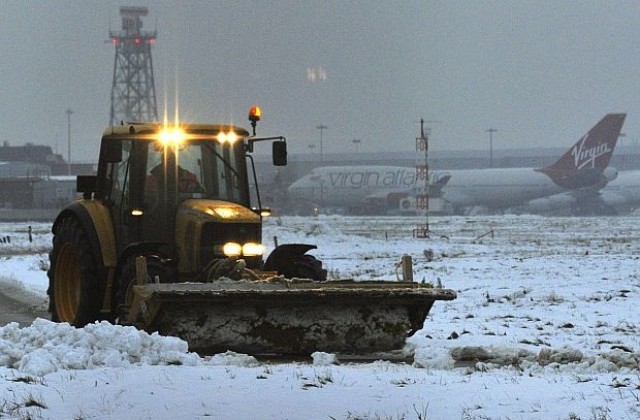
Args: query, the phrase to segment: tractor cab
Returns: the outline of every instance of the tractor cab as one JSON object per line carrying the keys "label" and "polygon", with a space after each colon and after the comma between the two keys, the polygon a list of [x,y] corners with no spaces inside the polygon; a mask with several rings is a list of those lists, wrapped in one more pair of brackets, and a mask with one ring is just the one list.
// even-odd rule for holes
{"label": "tractor cab", "polygon": [[126,127],[115,127],[103,135],[100,164],[98,171],[98,190],[101,197],[108,203],[117,226],[117,235],[122,238],[121,244],[136,242],[171,242],[178,206],[189,199],[212,200],[233,203],[246,208],[250,208],[247,170],[244,139],[249,135],[244,129],[231,126],[198,126],[164,127],[160,125],[136,124]]}
{"label": "tractor cab", "polygon": [[[172,261],[187,280],[203,270],[213,259],[222,259],[230,256],[244,258],[254,269],[262,265],[261,227],[262,217],[268,210],[261,207],[257,178],[251,153],[255,141],[273,140],[273,164],[286,165],[286,143],[283,137],[263,138],[252,137],[247,130],[236,126],[183,124],[175,126],[136,123],[107,128],[102,139],[97,177],[79,177],[77,190],[104,203],[110,214],[118,254],[160,254],[163,261]],[[252,208],[250,198],[248,159],[251,163],[251,169],[258,199],[257,206]]]}

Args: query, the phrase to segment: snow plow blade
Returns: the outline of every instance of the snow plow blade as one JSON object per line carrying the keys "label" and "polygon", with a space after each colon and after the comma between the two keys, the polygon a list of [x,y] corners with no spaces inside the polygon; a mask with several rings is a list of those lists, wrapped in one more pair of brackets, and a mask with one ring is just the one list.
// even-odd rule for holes
{"label": "snow plow blade", "polygon": [[188,342],[190,350],[204,354],[213,354],[229,350],[254,355],[272,354],[287,355],[307,355],[317,351],[359,355],[403,349],[406,338],[421,329],[429,311],[436,300],[451,300],[457,298],[454,291],[411,282],[369,281],[359,282],[349,280],[320,282],[278,279],[278,281],[244,281],[223,280],[210,283],[166,283],[138,285],[133,287],[133,297],[127,322],[149,331],[156,331],[163,335],[177,336]]}

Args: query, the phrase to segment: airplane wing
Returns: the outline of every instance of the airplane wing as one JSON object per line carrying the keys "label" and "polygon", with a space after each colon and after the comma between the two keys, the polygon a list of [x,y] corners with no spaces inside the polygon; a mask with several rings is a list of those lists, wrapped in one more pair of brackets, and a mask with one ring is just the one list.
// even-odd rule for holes
{"label": "airplane wing", "polygon": [[373,194],[371,194],[362,198],[363,203],[368,203],[383,200],[387,200],[391,196],[401,197],[405,197],[413,194],[413,189],[397,189],[399,190],[383,191]]}

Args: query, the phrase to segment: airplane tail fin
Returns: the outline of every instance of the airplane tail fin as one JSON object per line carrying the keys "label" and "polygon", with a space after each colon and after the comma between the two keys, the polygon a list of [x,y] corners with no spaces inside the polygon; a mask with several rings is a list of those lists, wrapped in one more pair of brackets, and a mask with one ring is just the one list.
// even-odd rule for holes
{"label": "airplane tail fin", "polygon": [[558,185],[568,189],[575,189],[591,185],[594,180],[600,177],[609,164],[627,114],[621,113],[605,115],[589,132],[583,136],[564,154],[554,164],[537,170],[547,175]]}

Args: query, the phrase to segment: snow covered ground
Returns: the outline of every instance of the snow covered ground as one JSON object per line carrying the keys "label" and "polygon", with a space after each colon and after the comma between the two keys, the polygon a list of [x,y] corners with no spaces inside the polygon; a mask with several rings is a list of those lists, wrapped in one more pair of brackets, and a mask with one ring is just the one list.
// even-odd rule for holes
{"label": "snow covered ground", "polygon": [[[450,302],[436,302],[423,329],[410,339],[406,350],[414,352],[414,364],[379,362],[354,364],[336,362],[331,355],[319,353],[305,362],[262,363],[247,355],[225,353],[203,358],[188,352],[185,342],[103,323],[79,329],[41,319],[26,327],[10,324],[0,328],[0,415],[14,418],[189,419],[201,418],[250,419],[640,419],[640,248],[640,219],[633,217],[603,218],[545,218],[528,216],[431,218],[431,239],[412,239],[412,230],[420,218],[350,218],[333,216],[313,218],[287,217],[268,219],[264,236],[267,243],[312,242],[320,247],[314,254],[325,262],[331,278],[396,279],[396,265],[404,253],[413,256],[416,281],[439,283],[458,292],[458,298]],[[45,303],[47,255],[51,240],[48,225],[33,224],[33,242],[29,242],[26,225],[0,224],[0,237],[11,236],[11,242],[0,241],[0,286],[41,309]]]}

